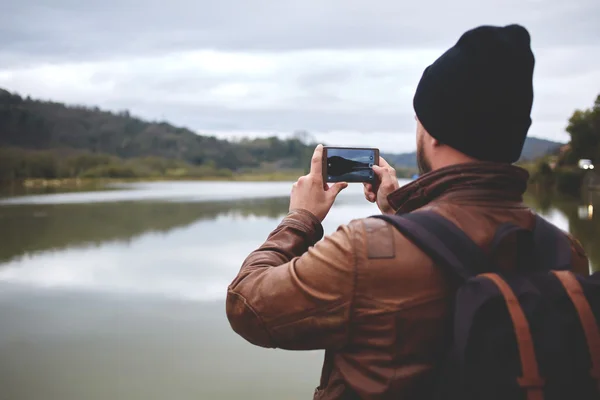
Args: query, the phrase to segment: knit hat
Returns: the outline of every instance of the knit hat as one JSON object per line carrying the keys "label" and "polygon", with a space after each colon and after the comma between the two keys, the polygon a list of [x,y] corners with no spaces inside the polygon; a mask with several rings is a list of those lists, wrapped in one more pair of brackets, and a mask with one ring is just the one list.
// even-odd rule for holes
{"label": "knit hat", "polygon": [[519,159],[531,121],[530,115],[533,101],[533,90],[532,79],[535,60],[530,47],[530,35],[524,27],[517,25],[510,25],[505,27],[481,26],[464,33],[455,45],[449,49],[431,65],[425,69],[415,94],[413,104],[418,118],[429,134],[443,143],[479,160],[512,163]]}

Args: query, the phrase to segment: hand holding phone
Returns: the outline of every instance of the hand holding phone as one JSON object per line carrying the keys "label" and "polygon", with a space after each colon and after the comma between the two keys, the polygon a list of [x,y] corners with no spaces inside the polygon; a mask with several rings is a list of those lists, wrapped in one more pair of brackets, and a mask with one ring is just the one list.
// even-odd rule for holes
{"label": "hand holding phone", "polygon": [[347,182],[337,182],[330,186],[326,185],[323,176],[323,145],[318,145],[315,150],[311,159],[311,166],[309,174],[302,176],[293,184],[290,199],[290,211],[295,210],[303,210],[312,213],[319,221],[323,221],[340,191],[347,187]]}
{"label": "hand holding phone", "polygon": [[364,182],[364,192],[366,200],[372,203],[376,203],[378,207],[383,214],[394,214],[395,211],[388,201],[388,196],[400,187],[395,169],[390,165],[386,161],[383,157],[380,157],[378,166],[374,166],[374,171],[377,178],[372,182]]}
{"label": "hand holding phone", "polygon": [[379,149],[375,148],[334,147],[328,146],[323,148],[323,165],[322,169],[324,182],[374,182],[376,178],[373,168],[374,165],[379,165]]}

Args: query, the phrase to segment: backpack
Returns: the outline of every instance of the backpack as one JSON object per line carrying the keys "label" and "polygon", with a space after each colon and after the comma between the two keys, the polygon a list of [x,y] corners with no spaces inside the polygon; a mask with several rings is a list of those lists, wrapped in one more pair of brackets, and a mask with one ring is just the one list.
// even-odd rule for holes
{"label": "backpack", "polygon": [[458,288],[453,301],[447,349],[448,353],[440,355],[441,363],[434,374],[433,399],[488,400],[600,400],[600,272],[585,276],[571,272],[571,247],[565,233],[538,215],[533,232],[509,223],[499,226],[490,248],[497,248],[509,235],[515,235],[519,267],[513,272],[501,273],[490,256],[453,223],[440,215],[430,211],[418,211],[402,215],[378,215],[372,217],[386,220],[431,257],[456,283]]}

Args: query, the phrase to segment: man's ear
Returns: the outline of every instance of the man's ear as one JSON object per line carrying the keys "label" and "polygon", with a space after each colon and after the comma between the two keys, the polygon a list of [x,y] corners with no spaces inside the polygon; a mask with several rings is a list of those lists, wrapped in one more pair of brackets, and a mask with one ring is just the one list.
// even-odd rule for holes
{"label": "man's ear", "polygon": [[431,141],[431,143],[432,147],[437,148],[442,146],[443,144],[437,139],[431,136],[430,135]]}

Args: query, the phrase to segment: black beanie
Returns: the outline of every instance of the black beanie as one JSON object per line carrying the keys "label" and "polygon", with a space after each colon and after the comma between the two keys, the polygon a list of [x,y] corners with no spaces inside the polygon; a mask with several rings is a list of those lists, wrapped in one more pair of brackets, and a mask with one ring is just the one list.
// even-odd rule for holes
{"label": "black beanie", "polygon": [[524,27],[517,25],[510,25],[505,27],[481,26],[464,33],[453,47],[448,50],[424,71],[413,100],[414,109],[421,123],[432,137],[478,160],[512,163],[519,159],[531,121],[530,115],[533,101],[533,81],[534,57],[530,47],[530,35]]}

